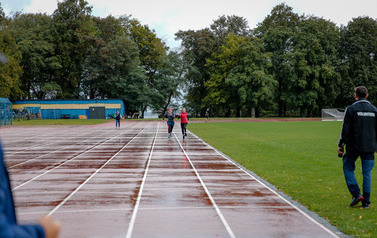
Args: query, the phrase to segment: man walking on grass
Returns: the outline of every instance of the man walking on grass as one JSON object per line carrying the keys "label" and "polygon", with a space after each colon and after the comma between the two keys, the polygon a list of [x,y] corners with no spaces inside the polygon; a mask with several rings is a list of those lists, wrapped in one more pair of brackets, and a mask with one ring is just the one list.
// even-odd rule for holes
{"label": "man walking on grass", "polygon": [[[363,208],[368,208],[370,204],[371,184],[371,172],[374,166],[374,154],[377,149],[377,131],[376,133],[377,127],[377,108],[373,106],[370,102],[366,100],[368,96],[367,88],[363,86],[359,86],[355,88],[355,96],[356,102],[354,103],[346,109],[341,134],[338,145],[338,154],[341,158],[344,152],[344,145],[346,145],[346,152],[343,158],[343,169],[347,185],[348,188],[353,197],[350,206],[356,206],[361,200]],[[355,169],[355,163],[359,155],[362,163],[363,185],[363,194],[362,196],[354,173]]]}

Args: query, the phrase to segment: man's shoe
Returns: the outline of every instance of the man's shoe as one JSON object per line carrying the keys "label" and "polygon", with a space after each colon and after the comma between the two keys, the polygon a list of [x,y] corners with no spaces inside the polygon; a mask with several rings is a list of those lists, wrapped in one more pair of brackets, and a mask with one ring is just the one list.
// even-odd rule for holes
{"label": "man's shoe", "polygon": [[364,209],[368,209],[370,206],[370,202],[366,202],[362,201],[362,206]]}
{"label": "man's shoe", "polygon": [[356,205],[361,201],[365,198],[364,197],[360,195],[358,197],[354,197],[352,198],[352,202],[350,204],[351,208],[352,207]]}

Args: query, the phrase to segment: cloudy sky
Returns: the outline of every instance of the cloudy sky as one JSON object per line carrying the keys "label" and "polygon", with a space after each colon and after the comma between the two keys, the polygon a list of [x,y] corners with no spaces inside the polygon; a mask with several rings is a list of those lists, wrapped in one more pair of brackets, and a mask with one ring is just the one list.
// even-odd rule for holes
{"label": "cloudy sky", "polygon": [[[171,48],[178,47],[179,43],[174,40],[174,34],[179,30],[198,30],[209,26],[213,21],[222,15],[234,15],[241,16],[247,19],[250,27],[253,28],[267,16],[273,7],[282,2],[284,2],[293,8],[295,13],[313,15],[327,19],[339,25],[346,25],[352,18],[360,16],[367,16],[377,19],[377,0],[267,0],[188,0],[184,1],[180,0],[87,0],[88,3],[93,6],[93,15],[103,17],[110,15],[116,16],[125,15],[131,15],[138,20],[154,29],[159,37],[165,40]],[[0,0],[2,6],[5,12],[8,16],[13,12],[18,11],[34,13],[40,12],[51,14],[57,7],[57,0]]]}

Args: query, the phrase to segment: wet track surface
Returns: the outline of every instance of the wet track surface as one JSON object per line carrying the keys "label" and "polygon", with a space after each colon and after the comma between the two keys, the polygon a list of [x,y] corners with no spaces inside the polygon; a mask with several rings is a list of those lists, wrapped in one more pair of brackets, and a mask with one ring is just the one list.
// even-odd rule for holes
{"label": "wet track surface", "polygon": [[179,126],[174,129],[174,136],[168,140],[165,122],[128,121],[122,123],[122,129],[115,129],[113,123],[94,126],[74,126],[8,127],[0,129],[0,134],[5,151],[5,159],[10,173],[19,221],[23,223],[36,222],[42,215],[51,214],[62,223],[61,237],[172,237],[176,238],[187,237],[337,237],[334,233],[283,198],[191,133],[183,141]]}

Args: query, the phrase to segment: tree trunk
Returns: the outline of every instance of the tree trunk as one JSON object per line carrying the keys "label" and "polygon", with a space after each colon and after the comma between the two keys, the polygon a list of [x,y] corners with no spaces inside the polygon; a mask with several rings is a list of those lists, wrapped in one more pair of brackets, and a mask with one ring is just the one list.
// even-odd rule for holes
{"label": "tree trunk", "polygon": [[226,110],[225,115],[225,117],[230,117],[231,113],[231,109],[229,106]]}
{"label": "tree trunk", "polygon": [[144,113],[147,108],[147,105],[144,105],[141,112],[141,116],[142,120],[144,117]]}
{"label": "tree trunk", "polygon": [[169,105],[171,101],[172,95],[172,93],[170,93],[168,99],[167,103],[165,105],[163,110],[162,117],[166,114],[167,108]]}
{"label": "tree trunk", "polygon": [[256,117],[255,107],[252,107],[251,110],[251,117],[254,118]]}
{"label": "tree trunk", "polygon": [[278,94],[277,98],[278,102],[278,117],[281,117],[283,114],[283,108],[284,106],[281,99],[282,93],[281,94],[282,90],[282,82],[279,82],[282,80],[279,80],[278,85],[279,83],[278,88]]}
{"label": "tree trunk", "polygon": [[94,91],[96,91],[92,89],[92,87],[90,87],[89,91],[90,89],[89,95],[90,93],[90,99],[94,99],[95,95]]}
{"label": "tree trunk", "polygon": [[238,107],[236,107],[236,117],[240,117],[241,115],[241,109],[238,105]]}
{"label": "tree trunk", "polygon": [[302,107],[300,107],[300,117],[305,117],[305,109],[302,105]]}

